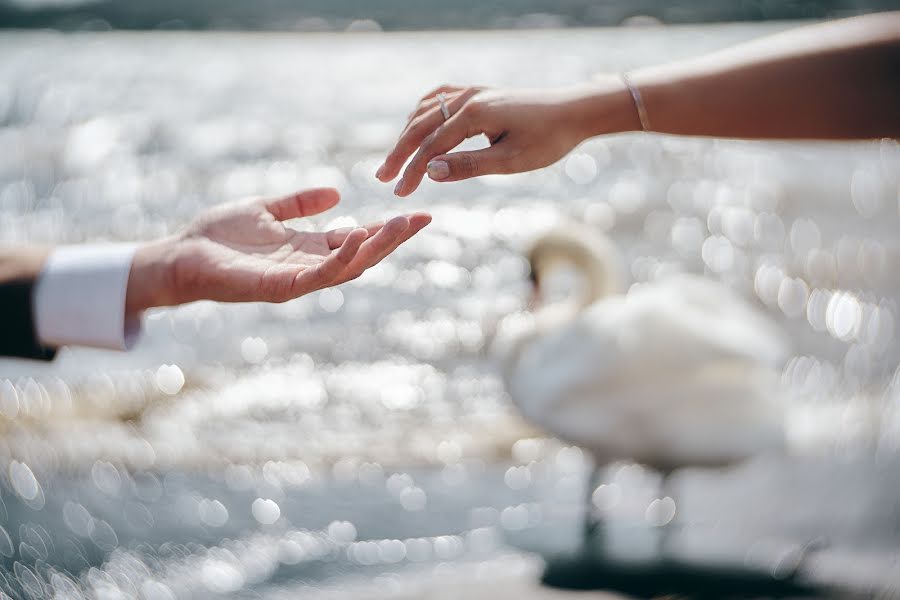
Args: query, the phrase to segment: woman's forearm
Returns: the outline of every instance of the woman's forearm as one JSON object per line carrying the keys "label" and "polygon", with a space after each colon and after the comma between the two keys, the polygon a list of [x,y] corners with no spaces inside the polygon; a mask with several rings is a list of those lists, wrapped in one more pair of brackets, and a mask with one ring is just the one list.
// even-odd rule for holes
{"label": "woman's forearm", "polygon": [[633,71],[630,77],[643,99],[650,127],[654,131],[675,134],[751,138],[795,138],[830,139],[900,137],[900,12],[870,15],[795,29],[691,60]]}
{"label": "woman's forearm", "polygon": [[[488,174],[524,172],[553,164],[583,140],[595,136],[643,129],[682,135],[769,139],[857,139],[891,137],[900,139],[900,12],[878,14],[804,27],[694,59],[629,72],[630,90],[623,77],[609,73],[588,84],[552,90],[494,90],[477,87],[443,86],[423,96],[376,176],[384,183],[395,178],[412,155],[394,191],[398,196],[412,194],[426,174],[434,181],[452,182]],[[461,141],[483,133],[492,144],[485,149],[452,151]],[[636,95],[646,111],[641,120]]]}

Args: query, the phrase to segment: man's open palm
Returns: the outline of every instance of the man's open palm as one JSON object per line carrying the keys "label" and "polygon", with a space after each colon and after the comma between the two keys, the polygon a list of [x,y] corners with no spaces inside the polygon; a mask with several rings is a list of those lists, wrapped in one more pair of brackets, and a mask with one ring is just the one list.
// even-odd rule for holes
{"label": "man's open palm", "polygon": [[[162,286],[168,291],[162,299],[143,301],[153,290],[134,289],[129,281],[129,304],[132,311],[152,306],[181,304],[202,299],[231,302],[283,302],[325,287],[334,286],[355,278],[376,264],[429,223],[432,217],[423,213],[395,217],[384,223],[320,232],[301,232],[285,226],[284,221],[320,213],[338,204],[339,194],[335,189],[324,188],[305,191],[280,199],[239,201],[215,207],[202,215],[173,240],[167,240],[167,273]],[[141,269],[141,252],[135,259],[135,268]]]}

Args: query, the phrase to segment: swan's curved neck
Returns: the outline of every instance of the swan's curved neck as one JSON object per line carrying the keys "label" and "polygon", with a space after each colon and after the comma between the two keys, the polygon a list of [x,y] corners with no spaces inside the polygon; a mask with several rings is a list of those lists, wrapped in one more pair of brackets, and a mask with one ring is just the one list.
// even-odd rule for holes
{"label": "swan's curved neck", "polygon": [[531,249],[528,256],[531,267],[533,282],[538,289],[548,273],[559,266],[568,265],[580,272],[584,279],[585,284],[582,293],[574,299],[577,311],[592,304],[598,300],[618,292],[619,286],[618,263],[614,249],[601,233],[568,228],[549,233],[538,240]]}

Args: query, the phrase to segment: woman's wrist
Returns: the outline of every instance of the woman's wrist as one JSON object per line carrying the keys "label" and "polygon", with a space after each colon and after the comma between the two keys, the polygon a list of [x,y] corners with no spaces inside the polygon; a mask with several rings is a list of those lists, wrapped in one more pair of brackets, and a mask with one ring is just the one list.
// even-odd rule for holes
{"label": "woman's wrist", "polygon": [[591,82],[577,87],[568,103],[567,109],[573,121],[574,127],[579,136],[579,142],[596,136],[642,130],[641,120],[631,92],[623,79],[617,75],[606,75]]}

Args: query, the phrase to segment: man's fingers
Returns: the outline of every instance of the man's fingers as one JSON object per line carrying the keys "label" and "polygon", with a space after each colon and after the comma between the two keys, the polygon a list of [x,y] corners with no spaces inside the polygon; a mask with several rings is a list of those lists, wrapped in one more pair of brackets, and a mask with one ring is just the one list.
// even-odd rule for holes
{"label": "man's fingers", "polygon": [[[361,249],[348,272],[349,279],[359,276],[366,270],[376,265],[431,222],[432,216],[426,213],[414,213],[405,217],[409,226],[399,234],[390,239],[385,238],[384,242],[377,245],[373,244],[370,252],[363,256],[365,246]],[[366,244],[375,241],[370,239]]]}
{"label": "man's fingers", "polygon": [[326,232],[326,239],[330,249],[333,250],[341,246],[344,242],[348,234],[357,229],[361,228],[365,229],[370,237],[380,231],[385,224],[382,222],[377,222],[358,227],[347,227],[333,230]]}
{"label": "man's fingers", "polygon": [[417,233],[431,222],[431,216],[426,213],[416,213],[408,217],[409,225],[405,231],[386,248],[376,255],[375,258],[368,263],[365,269],[375,266],[392,253],[401,245],[411,238]]}
{"label": "man's fingers", "polygon": [[372,265],[382,253],[387,252],[392,245],[408,230],[410,224],[409,219],[404,216],[391,218],[378,233],[367,240],[361,247],[348,271],[349,276],[357,275]]}
{"label": "man's fingers", "polygon": [[323,261],[314,267],[306,269],[295,277],[292,288],[292,296],[296,297],[327,286],[336,281],[353,261],[361,246],[368,236],[366,229],[355,229],[349,233],[340,248],[334,251]]}
{"label": "man's fingers", "polygon": [[339,202],[340,198],[339,192],[333,188],[318,188],[301,191],[291,195],[277,199],[264,201],[265,208],[278,220],[282,221],[294,218],[304,217],[320,213],[333,207]]}
{"label": "man's fingers", "polygon": [[[384,163],[376,173],[376,177],[383,182],[389,181],[396,177],[405,162],[419,147],[427,137],[431,135],[446,122],[439,107],[435,106],[426,112],[413,119],[402,133],[395,145],[386,158]],[[451,116],[458,114],[471,96],[466,94],[461,94],[450,99],[446,103]]]}
{"label": "man's fingers", "polygon": [[431,223],[433,217],[428,213],[422,212],[418,212],[407,216],[410,222],[410,227],[408,231],[412,231],[410,237]]}
{"label": "man's fingers", "polygon": [[447,182],[459,181],[483,175],[511,172],[512,167],[506,150],[502,142],[489,147],[474,151],[464,151],[436,156],[427,163],[426,170],[428,177],[434,181]]}
{"label": "man's fingers", "polygon": [[405,232],[394,243],[378,256],[375,261],[370,264],[367,268],[369,268],[380,262],[389,255],[401,245],[411,238],[430,223],[432,219],[431,215],[426,213],[415,213],[408,216],[409,226]]}

